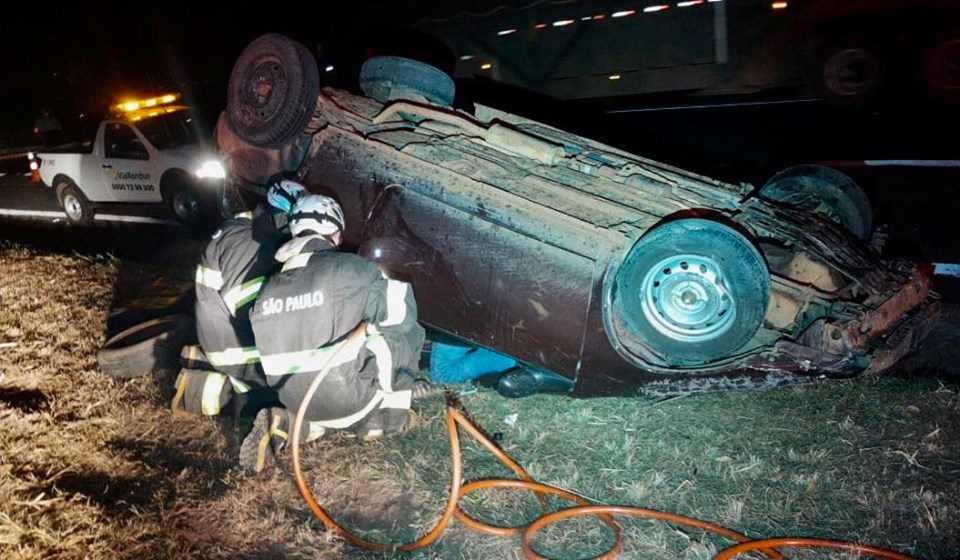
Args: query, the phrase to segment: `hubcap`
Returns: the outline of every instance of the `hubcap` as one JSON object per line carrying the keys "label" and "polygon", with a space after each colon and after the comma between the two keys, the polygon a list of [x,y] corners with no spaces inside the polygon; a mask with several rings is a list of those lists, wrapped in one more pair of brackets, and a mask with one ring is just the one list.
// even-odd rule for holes
{"label": "hubcap", "polygon": [[83,209],[81,201],[73,194],[66,194],[63,199],[64,209],[69,218],[75,221],[80,221],[83,216]]}
{"label": "hubcap", "polygon": [[181,190],[176,193],[173,200],[173,208],[176,215],[180,220],[187,221],[193,219],[197,214],[199,209],[199,205],[196,198],[188,192]]}
{"label": "hubcap", "polygon": [[724,333],[732,326],[736,311],[736,304],[725,283],[720,266],[711,258],[697,255],[683,254],[663,259],[647,273],[641,285],[641,307],[643,315],[656,330],[674,340],[689,342],[700,342],[715,339]]}

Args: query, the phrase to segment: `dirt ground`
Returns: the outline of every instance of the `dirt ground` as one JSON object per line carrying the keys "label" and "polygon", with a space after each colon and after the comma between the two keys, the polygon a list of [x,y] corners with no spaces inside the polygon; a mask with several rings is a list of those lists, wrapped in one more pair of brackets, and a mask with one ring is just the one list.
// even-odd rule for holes
{"label": "dirt ground", "polygon": [[[575,400],[555,395],[508,401],[485,389],[462,396],[468,410],[536,479],[568,488],[597,501],[665,509],[721,523],[756,537],[794,534],[865,541],[925,558],[960,558],[960,397],[957,385],[959,312],[951,307],[951,316],[920,357],[906,365],[915,374],[768,390],[705,395],[660,401],[637,399]],[[173,416],[166,408],[172,376],[120,381],[99,373],[94,354],[101,343],[120,262],[111,258],[49,253],[7,244],[0,250],[0,559],[313,558],[383,558],[384,554],[364,554],[328,535],[310,515],[285,465],[255,477],[236,468],[237,427],[229,421]],[[450,474],[441,398],[420,404],[422,426],[406,436],[367,444],[340,438],[307,447],[306,463],[315,493],[337,518],[371,539],[408,539],[434,522],[442,508]],[[662,524],[624,520],[625,558],[707,559],[729,542]],[[423,552],[395,555],[401,558],[521,558],[517,541],[476,535],[455,522],[440,542]],[[577,558],[599,553],[611,538],[599,522],[588,520],[560,524],[538,537],[539,550],[558,558]],[[537,500],[525,495],[492,492],[470,496],[464,507],[473,514],[500,523],[518,523],[536,516]],[[504,476],[508,473],[476,445],[465,443],[466,479]],[[841,558],[791,550],[789,558]]]}

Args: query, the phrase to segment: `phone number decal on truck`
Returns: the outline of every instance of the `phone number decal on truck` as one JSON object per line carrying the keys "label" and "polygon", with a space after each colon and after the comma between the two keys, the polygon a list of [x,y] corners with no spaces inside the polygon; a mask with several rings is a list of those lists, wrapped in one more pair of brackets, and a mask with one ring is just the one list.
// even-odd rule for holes
{"label": "phone number decal on truck", "polygon": [[135,191],[146,192],[155,190],[155,186],[151,184],[123,183],[111,183],[111,189],[119,191]]}
{"label": "phone number decal on truck", "polygon": [[[150,192],[155,190],[154,184],[145,183],[111,183],[111,188],[116,191],[143,192]],[[114,180],[129,181],[141,181],[150,180],[150,173],[138,171],[119,171],[115,170],[112,174]]]}

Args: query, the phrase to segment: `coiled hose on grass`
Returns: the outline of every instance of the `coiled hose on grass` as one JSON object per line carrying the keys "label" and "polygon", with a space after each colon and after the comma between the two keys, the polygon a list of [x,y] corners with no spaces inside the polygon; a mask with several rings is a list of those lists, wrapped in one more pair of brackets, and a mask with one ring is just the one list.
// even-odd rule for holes
{"label": "coiled hose on grass", "polygon": [[[452,393],[447,392],[447,407],[445,419],[451,447],[451,490],[442,516],[433,528],[418,539],[405,543],[382,543],[364,539],[343,528],[317,502],[305,479],[300,456],[300,439],[307,407],[320,384],[329,372],[336,356],[346,348],[361,344],[366,333],[366,325],[362,324],[355,329],[332,355],[310,385],[296,413],[291,432],[293,467],[298,488],[313,514],[329,530],[357,547],[379,551],[412,551],[426,547],[437,540],[454,517],[468,527],[480,533],[504,537],[520,535],[523,553],[528,559],[548,560],[533,549],[532,541],[535,534],[545,527],[566,519],[583,516],[597,516],[614,532],[615,545],[595,559],[608,560],[616,558],[622,547],[621,531],[612,516],[616,515],[654,519],[677,525],[696,528],[725,537],[738,543],[719,552],[713,560],[730,560],[746,552],[759,551],[774,560],[785,558],[775,549],[783,547],[795,547],[845,550],[893,560],[918,560],[913,557],[890,550],[856,543],[823,539],[792,537],[753,539],[743,534],[713,523],[668,512],[629,506],[597,505],[567,490],[537,482],[517,463],[484,434],[465,416],[462,406]],[[490,525],[470,517],[458,507],[459,500],[468,493],[489,488],[511,488],[536,493],[545,506],[545,496],[551,495],[568,500],[576,506],[545,514],[524,527],[505,527]],[[519,477],[519,479],[487,479],[463,484],[459,427],[465,431]]]}

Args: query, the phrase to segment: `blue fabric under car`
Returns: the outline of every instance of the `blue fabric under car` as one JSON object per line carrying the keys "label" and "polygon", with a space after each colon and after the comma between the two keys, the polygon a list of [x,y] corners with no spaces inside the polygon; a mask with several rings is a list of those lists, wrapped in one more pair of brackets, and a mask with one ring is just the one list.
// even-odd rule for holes
{"label": "blue fabric under car", "polygon": [[517,366],[519,362],[508,356],[483,348],[471,347],[442,343],[434,341],[431,349],[429,374],[431,379],[440,384],[450,384],[461,383],[487,375],[505,372]]}

